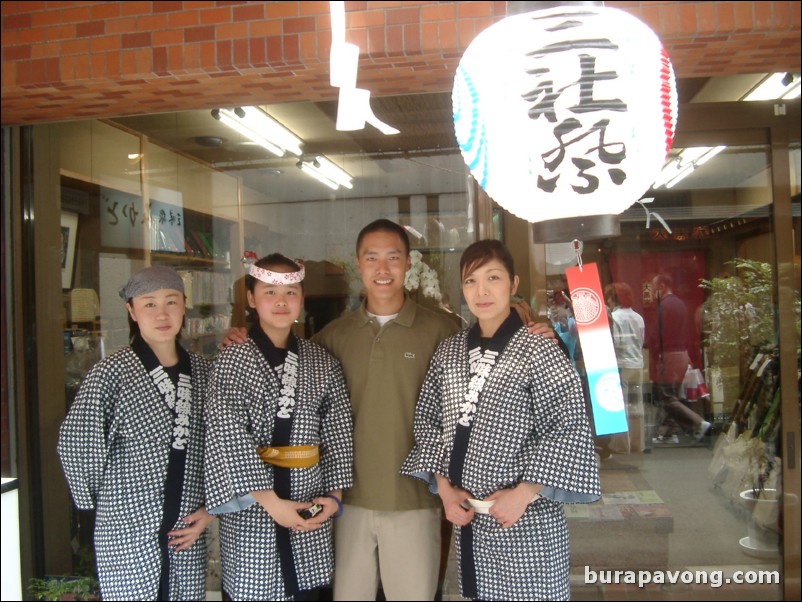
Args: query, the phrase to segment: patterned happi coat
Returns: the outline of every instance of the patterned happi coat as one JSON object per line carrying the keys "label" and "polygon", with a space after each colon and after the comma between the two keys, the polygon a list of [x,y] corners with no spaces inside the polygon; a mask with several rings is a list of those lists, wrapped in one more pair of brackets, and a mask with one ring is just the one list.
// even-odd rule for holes
{"label": "patterned happi coat", "polygon": [[[219,515],[223,590],[235,600],[279,600],[291,598],[285,587],[277,539],[277,524],[257,502],[241,502],[251,491],[275,489],[275,468],[260,459],[256,448],[271,445],[281,388],[278,376],[252,338],[247,343],[228,346],[217,357],[209,391],[207,417],[206,489],[210,511],[217,513],[224,509]],[[289,468],[291,499],[305,502],[333,490],[350,488],[353,482],[352,418],[348,393],[339,362],[321,347],[307,340],[296,339],[299,360],[290,445],[320,445],[320,462],[311,468]],[[330,583],[334,564],[331,519],[319,529],[307,532],[291,532],[289,536],[298,586],[304,591]]]}
{"label": "patterned happi coat", "polygon": [[[543,484],[542,497],[530,504],[515,526],[503,530],[492,515],[476,513],[469,527],[455,527],[462,596],[493,600],[556,600],[569,598],[569,542],[563,502],[588,503],[600,498],[598,471],[580,381],[563,351],[553,342],[528,333],[514,314],[507,320],[509,340],[485,381],[473,414],[461,469],[462,487],[478,500],[523,481]],[[437,491],[433,473],[449,476],[455,461],[452,457],[458,422],[465,414],[464,402],[471,378],[469,367],[469,338],[473,348],[479,347],[478,325],[442,341],[433,358],[417,406],[414,427],[415,445],[400,472],[429,481],[431,491]]]}
{"label": "patterned happi coat", "polygon": [[[102,600],[157,600],[162,558],[158,538],[164,511],[165,485],[173,428],[173,415],[136,353],[128,346],[97,363],[84,379],[60,431],[58,451],[75,505],[83,510],[96,509],[94,543]],[[182,519],[204,505],[203,476],[204,444],[204,402],[209,372],[208,360],[189,352],[192,371],[192,402],[183,489],[179,515]],[[170,550],[170,600],[204,600],[207,553],[206,538],[204,533],[192,547],[179,553]],[[174,528],[184,526],[179,519]]]}

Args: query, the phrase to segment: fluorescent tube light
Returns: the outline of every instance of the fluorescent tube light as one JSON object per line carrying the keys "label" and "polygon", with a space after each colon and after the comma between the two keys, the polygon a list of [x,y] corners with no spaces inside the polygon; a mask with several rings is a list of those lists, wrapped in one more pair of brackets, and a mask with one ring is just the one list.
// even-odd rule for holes
{"label": "fluorescent tube light", "polygon": [[241,134],[277,156],[282,157],[288,152],[299,157],[302,153],[301,146],[304,142],[289,130],[258,107],[246,106],[233,109],[212,109],[212,116]]}
{"label": "fluorescent tube light", "polygon": [[696,169],[696,165],[693,163],[688,163],[671,179],[665,184],[666,188],[671,188],[684,178],[691,173]]}
{"label": "fluorescent tube light", "polygon": [[799,77],[780,72],[772,74],[767,77],[757,86],[741,99],[747,101],[752,101],[769,100],[785,98],[793,98],[796,96],[785,96],[790,93],[793,94],[796,87],[796,95],[799,96]]}
{"label": "fluorescent tube light", "polygon": [[800,97],[800,93],[802,92],[802,88],[800,86],[800,80],[798,79],[790,85],[787,90],[785,94],[783,94],[782,99],[787,100],[794,99]]}
{"label": "fluorescent tube light", "polygon": [[664,185],[670,189],[696,169],[727,148],[726,146],[721,145],[714,147],[691,147],[683,149],[676,157],[666,164],[653,185],[653,189]]}
{"label": "fluorescent tube light", "polygon": [[722,151],[728,147],[721,145],[715,147],[709,148],[706,152],[696,159],[695,164],[698,166],[702,165],[718,154]]}
{"label": "fluorescent tube light", "polygon": [[301,160],[296,164],[302,171],[335,190],[341,186],[349,189],[353,189],[352,176],[324,156],[318,155],[313,159]]}
{"label": "fluorescent tube light", "polygon": [[352,180],[352,176],[324,156],[318,155],[316,158],[316,162],[313,162],[313,166],[317,169],[325,176],[340,185],[351,190],[353,187]]}
{"label": "fluorescent tube light", "polygon": [[339,184],[328,178],[316,169],[309,163],[300,160],[297,165],[301,171],[327,186],[333,190],[337,190],[339,188]]}

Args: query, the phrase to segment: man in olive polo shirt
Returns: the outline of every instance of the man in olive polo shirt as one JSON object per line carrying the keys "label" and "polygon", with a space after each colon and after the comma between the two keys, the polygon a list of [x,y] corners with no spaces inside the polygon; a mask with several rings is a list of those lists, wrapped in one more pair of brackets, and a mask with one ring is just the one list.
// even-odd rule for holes
{"label": "man in olive polo shirt", "polygon": [[399,469],[413,445],[412,427],[416,403],[431,358],[439,342],[459,329],[447,316],[423,308],[404,295],[404,278],[409,265],[409,241],[406,231],[392,221],[380,219],[364,227],[357,238],[357,266],[367,293],[361,307],[329,324],[313,338],[341,361],[350,393],[354,423],[354,487],[344,492],[345,509],[335,528],[335,557],[334,600],[374,600],[380,579],[386,600],[431,600],[435,597],[440,561],[440,506],[438,498],[430,494],[423,483],[400,475]]}

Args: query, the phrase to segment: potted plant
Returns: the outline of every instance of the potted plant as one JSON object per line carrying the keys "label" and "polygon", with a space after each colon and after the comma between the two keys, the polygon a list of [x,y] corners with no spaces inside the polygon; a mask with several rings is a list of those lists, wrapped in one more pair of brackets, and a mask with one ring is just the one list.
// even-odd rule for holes
{"label": "potted plant", "polygon": [[774,300],[771,264],[747,259],[736,259],[729,263],[734,266],[738,275],[725,275],[710,279],[702,279],[699,286],[709,292],[704,305],[703,328],[705,350],[708,364],[719,368],[734,367],[741,368],[750,361],[755,348],[773,344],[775,339],[774,326]]}
{"label": "potted plant", "polygon": [[[775,317],[776,313],[772,266],[768,263],[747,259],[736,259],[728,264],[734,267],[736,275],[727,274],[711,279],[701,279],[699,286],[707,291],[708,295],[703,307],[702,331],[705,357],[709,372],[707,376],[716,410],[719,414],[731,411],[738,398],[739,392],[749,373],[749,366],[758,351],[769,352],[776,347]],[[800,327],[800,298],[797,292],[794,303],[797,332]]]}
{"label": "potted plant", "polygon": [[88,545],[82,545],[78,550],[75,567],[76,575],[56,575],[29,579],[28,592],[37,600],[100,600],[99,584],[96,576],[94,552],[92,547]]}
{"label": "potted plant", "polygon": [[[704,308],[704,335],[706,360],[712,368],[712,389],[726,392],[720,409],[730,414],[731,422],[717,444],[710,470],[714,485],[721,488],[727,497],[738,505],[746,515],[748,535],[739,541],[746,553],[759,556],[776,553],[779,544],[781,516],[781,459],[778,455],[778,436],[780,417],[779,362],[775,330],[775,298],[771,264],[747,259],[737,259],[732,262],[738,276],[728,275],[701,281],[700,286],[709,292]],[[716,382],[728,370],[732,371],[730,386],[717,387]],[[797,293],[794,306],[798,331],[800,322],[800,299]]]}
{"label": "potted plant", "polygon": [[744,457],[746,461],[745,474],[746,479],[751,479],[751,484],[738,494],[747,519],[747,536],[738,541],[746,553],[759,556],[777,552],[780,539],[780,508],[779,504],[781,493],[779,486],[779,472],[781,461],[773,452],[773,445],[745,431],[741,436],[744,440]]}
{"label": "potted plant", "polygon": [[780,538],[778,521],[779,513],[779,493],[777,489],[764,489],[758,492],[752,489],[748,489],[741,492],[740,496],[748,516],[747,525],[747,536],[741,539],[739,543],[747,553],[754,552],[777,552]]}
{"label": "potted plant", "polygon": [[30,580],[28,588],[29,592],[37,600],[100,600],[98,581],[92,576],[49,576],[42,579],[34,578]]}

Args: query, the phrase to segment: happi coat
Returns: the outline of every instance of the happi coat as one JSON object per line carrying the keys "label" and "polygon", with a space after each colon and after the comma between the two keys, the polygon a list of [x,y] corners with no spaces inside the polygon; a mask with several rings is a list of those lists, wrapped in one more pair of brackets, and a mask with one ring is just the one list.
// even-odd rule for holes
{"label": "happi coat", "polygon": [[[281,529],[249,493],[253,491],[278,489],[277,470],[289,471],[290,500],[307,502],[330,491],[351,487],[353,479],[352,419],[347,389],[339,362],[317,344],[290,335],[289,350],[297,353],[298,361],[289,445],[320,445],[320,462],[312,467],[279,469],[262,461],[256,449],[273,444],[280,398],[285,394],[279,376],[255,341],[253,328],[248,343],[227,346],[217,357],[209,391],[207,421],[209,427],[207,437],[206,487],[209,511],[219,515],[223,590],[235,600],[279,600],[291,598],[290,579],[303,591],[330,583],[334,566],[331,519],[315,531],[280,533]],[[292,557],[287,559],[287,548],[279,536],[288,537]]]}
{"label": "happi coat", "polygon": [[478,325],[442,341],[433,358],[419,398],[414,425],[415,444],[400,472],[429,481],[431,490],[436,492],[435,472],[448,477],[450,482],[468,491],[473,498],[482,499],[496,491],[526,481],[543,485],[540,498],[531,503],[513,527],[504,530],[492,515],[476,513],[468,527],[455,527],[457,556],[460,567],[460,584],[462,596],[490,600],[556,600],[569,598],[569,543],[563,502],[593,502],[601,496],[598,472],[580,381],[563,351],[552,341],[529,334],[513,311],[490,342],[500,354],[482,371],[476,361],[481,355]]}
{"label": "happi coat", "polygon": [[[162,560],[158,534],[163,519],[168,462],[174,426],[174,416],[138,356],[131,347],[125,347],[97,363],[85,377],[62,425],[57,448],[74,502],[82,510],[96,509],[94,543],[102,600],[157,600]],[[208,360],[189,352],[191,367],[191,395],[185,467],[179,517],[174,529],[184,527],[180,519],[204,506],[203,473],[205,427],[204,420],[204,403],[209,373]],[[206,538],[203,533],[190,548],[179,553],[169,550],[171,600],[204,600],[207,553]]]}

